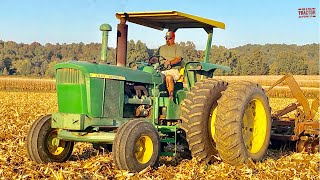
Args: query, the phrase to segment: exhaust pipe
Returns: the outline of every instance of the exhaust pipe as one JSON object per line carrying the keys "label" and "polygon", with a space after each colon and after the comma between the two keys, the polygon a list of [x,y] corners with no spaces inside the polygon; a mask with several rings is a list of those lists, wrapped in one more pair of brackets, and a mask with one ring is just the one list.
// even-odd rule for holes
{"label": "exhaust pipe", "polygon": [[117,45],[116,62],[117,66],[126,67],[127,49],[127,36],[128,26],[126,23],[126,18],[121,18],[120,20],[120,24],[118,24],[117,29]]}

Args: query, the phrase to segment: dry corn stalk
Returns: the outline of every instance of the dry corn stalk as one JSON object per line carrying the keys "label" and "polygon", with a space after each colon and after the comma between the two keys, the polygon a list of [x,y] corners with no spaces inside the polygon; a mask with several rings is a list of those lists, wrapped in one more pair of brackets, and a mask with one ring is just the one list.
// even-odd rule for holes
{"label": "dry corn stalk", "polygon": [[[1,131],[0,136],[0,177],[4,179],[317,179],[319,176],[320,154],[309,154],[275,151],[269,150],[266,158],[261,162],[256,163],[252,162],[238,166],[231,166],[222,162],[217,162],[213,164],[209,165],[201,163],[196,159],[189,160],[166,157],[161,158],[159,168],[156,169],[148,168],[139,173],[132,173],[125,171],[115,170],[111,154],[101,153],[93,149],[91,144],[85,143],[77,143],[70,160],[61,164],[57,163],[40,164],[30,161],[27,155],[25,144],[26,134],[31,123],[38,117],[44,114],[57,111],[57,102],[55,93],[17,92],[4,92],[0,91],[0,117],[1,121],[0,126]],[[285,99],[271,99],[271,103],[279,104],[279,101],[288,104]]]}

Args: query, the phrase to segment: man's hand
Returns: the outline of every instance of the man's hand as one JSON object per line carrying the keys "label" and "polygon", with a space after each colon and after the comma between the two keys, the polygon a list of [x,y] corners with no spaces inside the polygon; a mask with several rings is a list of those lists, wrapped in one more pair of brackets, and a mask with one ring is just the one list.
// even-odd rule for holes
{"label": "man's hand", "polygon": [[171,62],[168,60],[166,60],[163,64],[166,70],[167,69],[171,69]]}
{"label": "man's hand", "polygon": [[171,65],[170,61],[168,60],[167,59],[164,63],[164,64],[167,68],[170,64]]}

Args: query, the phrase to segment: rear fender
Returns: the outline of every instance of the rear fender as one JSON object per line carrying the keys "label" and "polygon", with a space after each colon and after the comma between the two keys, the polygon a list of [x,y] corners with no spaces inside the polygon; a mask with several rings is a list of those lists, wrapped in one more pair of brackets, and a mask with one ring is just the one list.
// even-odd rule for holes
{"label": "rear fender", "polygon": [[191,87],[198,81],[209,78],[213,77],[213,74],[215,70],[220,69],[224,71],[229,72],[231,71],[231,68],[229,66],[225,66],[214,64],[203,62],[190,62],[186,63],[184,72],[187,84],[188,84],[188,89],[190,92]]}

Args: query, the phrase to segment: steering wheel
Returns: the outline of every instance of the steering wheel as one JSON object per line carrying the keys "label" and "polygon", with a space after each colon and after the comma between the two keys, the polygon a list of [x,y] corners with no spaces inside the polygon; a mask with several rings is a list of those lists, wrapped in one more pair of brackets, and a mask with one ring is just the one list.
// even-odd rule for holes
{"label": "steering wheel", "polygon": [[128,64],[130,68],[135,69],[135,70],[138,69],[139,66],[147,66],[148,65],[148,61],[146,60],[141,59],[137,59],[135,60],[134,60]]}
{"label": "steering wheel", "polygon": [[160,71],[168,69],[172,68],[171,67],[170,65],[165,65],[166,58],[162,57],[164,56],[156,55],[151,56],[148,60],[148,64],[150,65],[153,65],[154,67],[154,69],[160,70]]}
{"label": "steering wheel", "polygon": [[151,64],[160,63],[160,61],[167,60],[162,56],[158,55],[154,55],[152,56],[148,59],[148,63]]}

